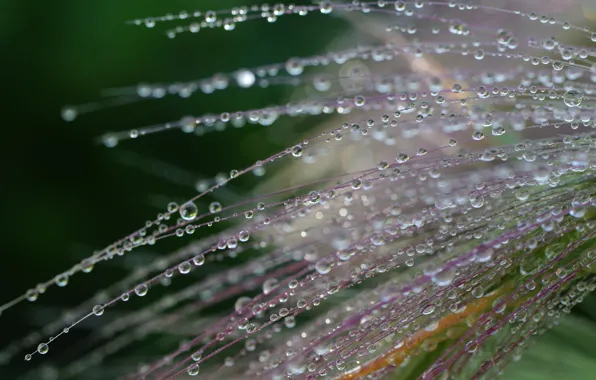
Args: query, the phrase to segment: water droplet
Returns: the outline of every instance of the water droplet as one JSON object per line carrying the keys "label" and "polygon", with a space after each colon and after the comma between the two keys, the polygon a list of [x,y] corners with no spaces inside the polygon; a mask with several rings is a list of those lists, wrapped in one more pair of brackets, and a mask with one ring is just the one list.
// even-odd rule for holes
{"label": "water droplet", "polygon": [[70,122],[75,120],[78,115],[77,109],[71,106],[65,106],[61,111],[61,116],[64,121]]}
{"label": "water droplet", "polygon": [[478,343],[475,342],[477,341],[469,341],[465,346],[465,350],[469,353],[475,353],[478,348]]}
{"label": "water droplet", "polygon": [[189,376],[196,376],[198,375],[200,370],[199,368],[199,364],[195,363],[193,363],[187,367],[187,372]]}
{"label": "water droplet", "polygon": [[462,86],[459,84],[456,83],[452,85],[451,91],[454,93],[461,93],[462,91]]}
{"label": "water droplet", "polygon": [[207,21],[209,23],[213,23],[217,20],[217,16],[216,12],[212,11],[207,11],[205,14],[205,21]]}
{"label": "water droplet", "polygon": [[526,201],[529,197],[529,192],[525,189],[519,189],[515,191],[515,196],[518,200],[522,201]]}
{"label": "water droplet", "polygon": [[422,313],[424,315],[428,315],[432,314],[435,310],[435,305],[433,304],[431,304],[423,308]]}
{"label": "water droplet", "polygon": [[295,318],[294,316],[286,316],[288,317],[284,318],[284,324],[287,328],[291,328],[295,327],[296,323]]}
{"label": "water droplet", "polygon": [[270,279],[265,280],[263,284],[263,292],[264,294],[268,294],[272,292],[277,286],[278,284],[278,280],[274,278],[270,278]]}
{"label": "water droplet", "polygon": [[396,162],[401,164],[407,162],[409,160],[409,156],[407,154],[403,153],[399,153],[396,158]]}
{"label": "water droplet", "polygon": [[104,306],[102,305],[95,305],[92,310],[92,311],[95,316],[99,316],[103,315],[104,311]]}
{"label": "water droplet", "polygon": [[113,134],[109,133],[104,135],[101,138],[102,142],[106,147],[111,148],[112,148],[118,145],[119,140],[117,136]]}
{"label": "water droplet", "polygon": [[212,202],[211,204],[210,202],[209,209],[210,213],[214,214],[222,211],[222,206],[220,202]]}
{"label": "water droplet", "polygon": [[470,203],[473,208],[479,208],[483,206],[484,204],[484,197],[482,196],[476,196],[478,197],[474,197],[470,198]]}
{"label": "water droplet", "polygon": [[583,93],[577,90],[572,89],[565,92],[563,99],[565,104],[569,107],[574,108],[572,107],[577,107],[582,103],[583,97]]}
{"label": "water droplet", "polygon": [[287,61],[285,65],[286,70],[290,75],[295,76],[299,75],[303,72],[304,68],[301,62],[297,59],[292,58]]}
{"label": "water droplet", "polygon": [[196,205],[192,201],[184,204],[180,207],[180,216],[185,220],[192,220],[196,218],[198,214],[198,209]]}
{"label": "water droplet", "polygon": [[33,289],[28,289],[25,295],[28,301],[33,302],[38,299],[39,294],[37,291]]}
{"label": "water droplet", "polygon": [[49,348],[48,344],[44,343],[40,343],[37,348],[37,352],[40,354],[44,355],[48,353],[49,349]]}
{"label": "water droplet", "polygon": [[200,361],[202,357],[204,351],[200,350],[195,352],[191,355],[192,360],[196,362],[196,361]]}
{"label": "water droplet", "polygon": [[250,304],[252,300],[250,297],[242,296],[244,297],[239,297],[236,301],[234,307],[236,312],[240,314],[241,314],[248,304]]}
{"label": "water droplet", "polygon": [[330,272],[331,268],[331,263],[330,263],[326,260],[319,260],[315,265],[315,270],[320,274],[326,274]]}
{"label": "water droplet", "polygon": [[245,242],[249,240],[250,236],[249,232],[245,230],[239,231],[238,238],[241,242]]}
{"label": "water droplet", "polygon": [[479,248],[477,252],[474,255],[474,261],[482,263],[487,262],[491,260],[494,252],[492,248],[488,247],[483,247],[485,248]]}
{"label": "water droplet", "polygon": [[436,285],[441,286],[446,286],[450,285],[453,281],[455,277],[455,269],[453,268],[450,268],[442,270],[439,273],[435,274],[432,278],[432,280]]}
{"label": "water droplet", "polygon": [[354,98],[354,105],[358,107],[364,106],[366,102],[365,96],[359,95]]}
{"label": "water droplet", "polygon": [[55,277],[55,282],[57,286],[62,287],[66,286],[68,284],[69,278],[68,274],[64,273]]}
{"label": "water droplet", "polygon": [[329,1],[322,1],[319,5],[320,12],[324,14],[328,14],[332,12],[333,8],[333,6],[331,2]]}
{"label": "water droplet", "polygon": [[136,295],[141,297],[146,295],[148,291],[148,288],[146,284],[140,284],[136,286],[134,291]]}
{"label": "water droplet", "polygon": [[178,211],[179,206],[178,205],[176,202],[171,202],[167,204],[167,209],[169,213],[176,213],[174,212]]}
{"label": "water droplet", "polygon": [[297,157],[298,157],[302,156],[303,151],[303,147],[301,145],[297,145],[293,147],[291,151],[292,156]]}
{"label": "water droplet", "polygon": [[205,262],[205,256],[202,254],[198,255],[193,258],[193,264],[196,266],[200,266],[204,264]]}
{"label": "water droplet", "polygon": [[192,267],[189,261],[184,261],[186,262],[183,262],[178,265],[178,271],[182,274],[187,274],[191,271]]}

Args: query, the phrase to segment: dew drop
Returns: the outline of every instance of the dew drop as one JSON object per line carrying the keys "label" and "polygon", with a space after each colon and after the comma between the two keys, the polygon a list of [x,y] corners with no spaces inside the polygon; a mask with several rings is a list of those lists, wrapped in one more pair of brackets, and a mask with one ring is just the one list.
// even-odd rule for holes
{"label": "dew drop", "polygon": [[403,153],[399,153],[396,158],[396,162],[401,164],[407,162],[409,160],[409,156],[407,154]]}
{"label": "dew drop", "polygon": [[319,260],[315,265],[315,270],[320,274],[326,274],[330,272],[331,268],[331,263],[330,263],[326,260]]}
{"label": "dew drop", "polygon": [[26,293],[26,297],[29,302],[32,302],[36,301],[39,295],[39,294],[36,290],[32,289],[28,289]]}
{"label": "dew drop", "polygon": [[565,104],[569,107],[574,108],[574,107],[578,107],[581,103],[583,99],[583,95],[580,91],[576,90],[568,90],[564,95],[563,99]]}
{"label": "dew drop", "polygon": [[453,281],[455,277],[455,269],[451,268],[448,268],[443,270],[436,274],[432,277],[432,280],[436,285],[441,286],[446,286],[450,285]]}
{"label": "dew drop", "polygon": [[179,208],[178,204],[175,202],[171,202],[167,204],[167,209],[169,213],[175,213]]}
{"label": "dew drop", "polygon": [[483,249],[479,249],[474,256],[474,260],[477,262],[482,263],[487,262],[491,260],[494,252],[492,248],[488,247],[487,247]]}
{"label": "dew drop", "polygon": [[286,70],[290,75],[295,76],[299,75],[303,72],[304,68],[304,67],[301,62],[297,59],[292,58],[287,61],[285,65]]}
{"label": "dew drop", "polygon": [[55,282],[57,286],[62,287],[66,286],[68,284],[69,278],[68,274],[64,273],[55,277]]}
{"label": "dew drop", "polygon": [[204,264],[205,262],[205,257],[203,254],[199,254],[193,258],[193,264],[196,266],[200,266]]}
{"label": "dew drop", "polygon": [[364,106],[366,102],[365,96],[359,95],[354,98],[354,105],[358,107]]}
{"label": "dew drop", "polygon": [[78,115],[77,109],[71,106],[65,106],[61,111],[61,116],[64,121],[70,122],[75,120]]}
{"label": "dew drop", "polygon": [[196,205],[192,201],[186,203],[181,206],[179,212],[182,219],[187,220],[192,220],[196,218],[198,214],[198,209]]}
{"label": "dew drop", "polygon": [[191,355],[192,360],[196,362],[196,361],[200,361],[202,357],[204,351],[200,350],[195,352]]}
{"label": "dew drop", "polygon": [[217,20],[217,16],[216,12],[212,11],[207,11],[205,14],[205,21],[207,21],[209,23],[213,23]]}
{"label": "dew drop", "polygon": [[104,312],[104,306],[102,305],[95,305],[92,310],[92,311],[95,316],[101,316]]}
{"label": "dew drop", "polygon": [[292,156],[297,157],[298,157],[302,156],[303,151],[303,147],[301,145],[297,145],[293,147],[291,151]]}
{"label": "dew drop", "polygon": [[237,299],[234,306],[235,310],[237,313],[241,314],[247,305],[251,303],[252,299],[249,297],[244,296]]}
{"label": "dew drop", "polygon": [[178,265],[178,271],[182,274],[187,274],[191,271],[192,267],[189,261],[184,261],[186,262],[183,262]]}
{"label": "dew drop", "polygon": [[210,213],[214,214],[222,211],[222,206],[220,202],[212,202],[211,204],[210,202],[209,209]]}
{"label": "dew drop", "polygon": [[49,348],[48,344],[44,343],[40,343],[37,348],[37,352],[40,354],[44,355],[48,353],[49,349]]}
{"label": "dew drop", "polygon": [[474,140],[481,140],[485,138],[484,133],[480,132],[481,131],[477,131],[472,134],[473,141]]}
{"label": "dew drop", "polygon": [[270,279],[265,280],[263,284],[263,292],[264,294],[268,294],[272,292],[277,286],[278,284],[278,280],[274,278],[270,278]]}
{"label": "dew drop", "polygon": [[328,14],[332,12],[333,8],[333,6],[330,1],[322,1],[319,5],[320,12],[324,14]]}
{"label": "dew drop", "polygon": [[148,288],[146,284],[140,284],[136,286],[134,291],[136,295],[141,297],[146,295],[148,291]]}
{"label": "dew drop", "polygon": [[474,197],[470,198],[470,203],[473,208],[481,208],[484,204],[484,197],[482,196],[477,196],[479,197]]}
{"label": "dew drop", "polygon": [[193,363],[187,367],[187,372],[189,376],[197,376],[199,373],[199,364],[195,363]]}
{"label": "dew drop", "polygon": [[465,346],[465,350],[469,353],[475,353],[478,348],[478,343],[477,343],[474,341],[469,341]]}
{"label": "dew drop", "polygon": [[519,189],[515,191],[515,197],[520,201],[526,201],[529,197],[529,193],[527,190],[523,189]]}
{"label": "dew drop", "polygon": [[101,138],[103,144],[108,148],[112,148],[116,146],[117,146],[119,141],[117,136],[113,134],[109,133],[104,135]]}
{"label": "dew drop", "polygon": [[451,91],[454,93],[461,93],[462,91],[462,87],[461,85],[456,83],[452,86]]}

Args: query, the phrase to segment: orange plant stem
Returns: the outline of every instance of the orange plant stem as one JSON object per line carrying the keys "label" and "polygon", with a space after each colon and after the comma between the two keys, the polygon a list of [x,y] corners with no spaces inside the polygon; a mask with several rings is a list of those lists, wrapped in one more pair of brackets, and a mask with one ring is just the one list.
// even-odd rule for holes
{"label": "orange plant stem", "polygon": [[421,329],[407,338],[403,345],[397,348],[393,348],[382,356],[362,366],[358,371],[351,373],[342,375],[338,380],[349,380],[358,379],[382,369],[390,365],[401,364],[411,351],[414,348],[420,345],[426,340],[458,324],[464,319],[472,315],[481,313],[487,309],[498,296],[499,292],[494,293],[481,299],[470,302],[465,309],[460,312],[447,315],[439,320],[437,328],[432,331],[428,331]]}

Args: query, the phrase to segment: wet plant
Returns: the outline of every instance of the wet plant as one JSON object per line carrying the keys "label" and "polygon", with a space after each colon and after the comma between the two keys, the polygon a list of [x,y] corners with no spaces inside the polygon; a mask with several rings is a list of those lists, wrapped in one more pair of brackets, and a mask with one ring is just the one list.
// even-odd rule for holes
{"label": "wet plant", "polygon": [[[251,165],[197,184],[198,195],[182,202],[171,202],[154,219],[79,263],[0,307],[3,313],[19,302],[33,302],[53,287],[66,287],[71,277],[101,269],[105,261],[120,259],[145,246],[159,247],[164,239],[182,239],[184,246],[137,270],[45,328],[1,350],[2,358],[12,358],[35,342],[24,358],[32,363],[54,353],[51,346],[84,320],[101,317],[108,321],[92,333],[78,357],[59,370],[60,378],[83,378],[99,371],[127,379],[166,379],[197,375],[204,378],[339,379],[376,378],[469,379],[497,377],[538,336],[558,324],[559,320],[596,288],[594,273],[596,221],[594,98],[596,33],[584,26],[536,12],[540,2],[527,2],[514,9],[509,2],[383,1],[323,2],[303,5],[279,4],[173,14],[128,21],[131,25],[155,30],[163,26],[169,39],[187,33],[198,35],[239,30],[251,22],[281,23],[288,17],[318,18],[336,16],[373,32],[374,41],[367,45],[348,46],[317,54],[177,83],[149,83],[109,90],[100,101],[62,109],[64,120],[81,122],[88,114],[107,108],[168,97],[204,96],[221,91],[285,86],[304,90],[306,97],[256,109],[230,109],[224,113],[190,116],[166,123],[107,133],[99,139],[108,148],[118,149],[133,140],[175,131],[198,135],[220,132],[228,127],[275,128],[281,119],[297,118],[319,125],[310,135]],[[141,342],[152,342],[157,335],[165,343],[155,344],[150,362],[135,362],[133,357],[123,366],[112,366],[112,359],[125,357]],[[260,180],[252,194],[219,197],[233,182],[254,175]],[[104,318],[123,303],[135,303],[135,310],[115,319]],[[226,312],[209,313],[215,306]]]}

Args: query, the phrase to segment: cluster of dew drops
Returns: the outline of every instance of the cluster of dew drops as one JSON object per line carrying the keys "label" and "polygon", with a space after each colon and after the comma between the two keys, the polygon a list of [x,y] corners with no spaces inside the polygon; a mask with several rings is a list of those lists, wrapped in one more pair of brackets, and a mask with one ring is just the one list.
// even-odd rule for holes
{"label": "cluster of dew drops", "polygon": [[[336,113],[344,120],[338,128],[318,134],[244,170],[234,170],[198,196],[180,205],[172,201],[157,219],[54,279],[56,286],[66,286],[69,276],[78,271],[88,272],[98,263],[169,236],[190,236],[196,229],[243,215],[245,224],[208,239],[181,262],[167,261],[170,266],[153,279],[136,284],[117,299],[93,306],[90,315],[100,316],[118,300],[127,302],[132,292],[142,298],[156,282],[204,265],[213,251],[242,252],[244,244],[264,251],[265,261],[247,265],[251,280],[261,285],[262,293],[254,298],[238,296],[232,313],[203,333],[135,374],[173,376],[182,372],[196,377],[210,347],[246,339],[240,354],[226,357],[222,369],[242,362],[244,374],[315,378],[319,376],[354,374],[387,352],[400,351],[413,336],[438,330],[451,314],[463,313],[478,300],[490,300],[489,318],[470,322],[474,336],[467,335],[443,359],[452,366],[465,355],[472,355],[489,339],[498,339],[498,346],[518,352],[518,344],[496,334],[486,334],[481,331],[501,331],[506,309],[512,330],[524,339],[565,313],[596,285],[576,278],[577,268],[592,265],[594,251],[573,259],[563,267],[556,267],[571,248],[584,243],[594,234],[594,224],[581,219],[596,202],[588,181],[594,179],[593,86],[596,76],[592,48],[572,46],[553,37],[535,38],[504,29],[492,30],[490,38],[458,18],[442,18],[427,31],[422,22],[437,18],[423,11],[433,6],[458,12],[483,12],[486,8],[452,1],[381,1],[327,2],[303,6],[279,4],[237,8],[221,12],[196,12],[134,20],[130,23],[155,28],[160,22],[192,21],[166,32],[169,37],[218,27],[230,31],[245,21],[259,19],[276,22],[281,16],[357,12],[370,16],[399,16],[386,27],[387,33],[445,35],[465,40],[443,43],[377,44],[262,66],[183,83],[142,85],[121,89],[129,102],[172,95],[187,97],[199,91],[208,94],[236,85],[241,88],[293,85],[311,86],[323,96],[262,109],[225,112],[219,115],[187,116],[171,123],[104,135],[102,142],[112,148],[122,141],[176,128],[197,135],[225,129],[221,125],[272,124],[280,117],[313,116]],[[201,214],[196,200],[240,176],[281,158],[292,157],[302,166],[333,159],[333,153],[356,144],[369,151],[392,152],[392,159],[381,159],[368,170],[331,179],[282,190],[283,199],[266,198],[252,206],[210,202],[206,215]],[[458,55],[478,61],[500,60],[521,65],[480,72],[457,67],[442,75],[376,72],[371,65],[394,60],[405,54],[417,57]],[[560,30],[587,34],[590,42],[596,41],[596,33],[537,13],[501,10],[507,14]],[[476,148],[476,144],[508,134],[557,128],[556,136],[494,147]],[[358,70],[367,73],[365,78],[310,74],[314,67],[347,66],[354,60],[370,63]],[[394,153],[392,148],[407,139],[426,136],[437,131],[446,138],[437,145]],[[512,273],[523,276],[516,300],[512,300],[491,289]],[[118,102],[66,107],[61,114],[66,121]],[[231,297],[254,288],[249,282],[223,284],[220,293]],[[551,245],[559,237],[574,230],[584,234],[565,247]],[[314,311],[319,304],[330,307],[295,328],[304,311]],[[51,342],[78,322],[36,348],[38,354],[47,354]],[[28,291],[26,298],[33,302],[49,284]],[[526,257],[525,253],[547,246],[541,259]],[[256,346],[265,347],[249,365],[243,358],[257,352]],[[173,365],[173,359],[192,350],[191,356]],[[432,352],[437,344],[423,344],[423,351]],[[180,218],[172,227],[165,224],[173,215]],[[480,371],[501,366],[497,360]],[[233,271],[215,275],[224,281]],[[276,277],[269,276],[267,270],[283,273]],[[331,301],[345,293],[348,300]],[[285,343],[271,345],[276,336]],[[108,356],[110,351],[99,349],[100,356]],[[419,23],[401,23],[402,17]],[[283,320],[287,335],[277,322]],[[326,96],[340,90],[342,96]],[[452,153],[460,146],[464,153]]]}

